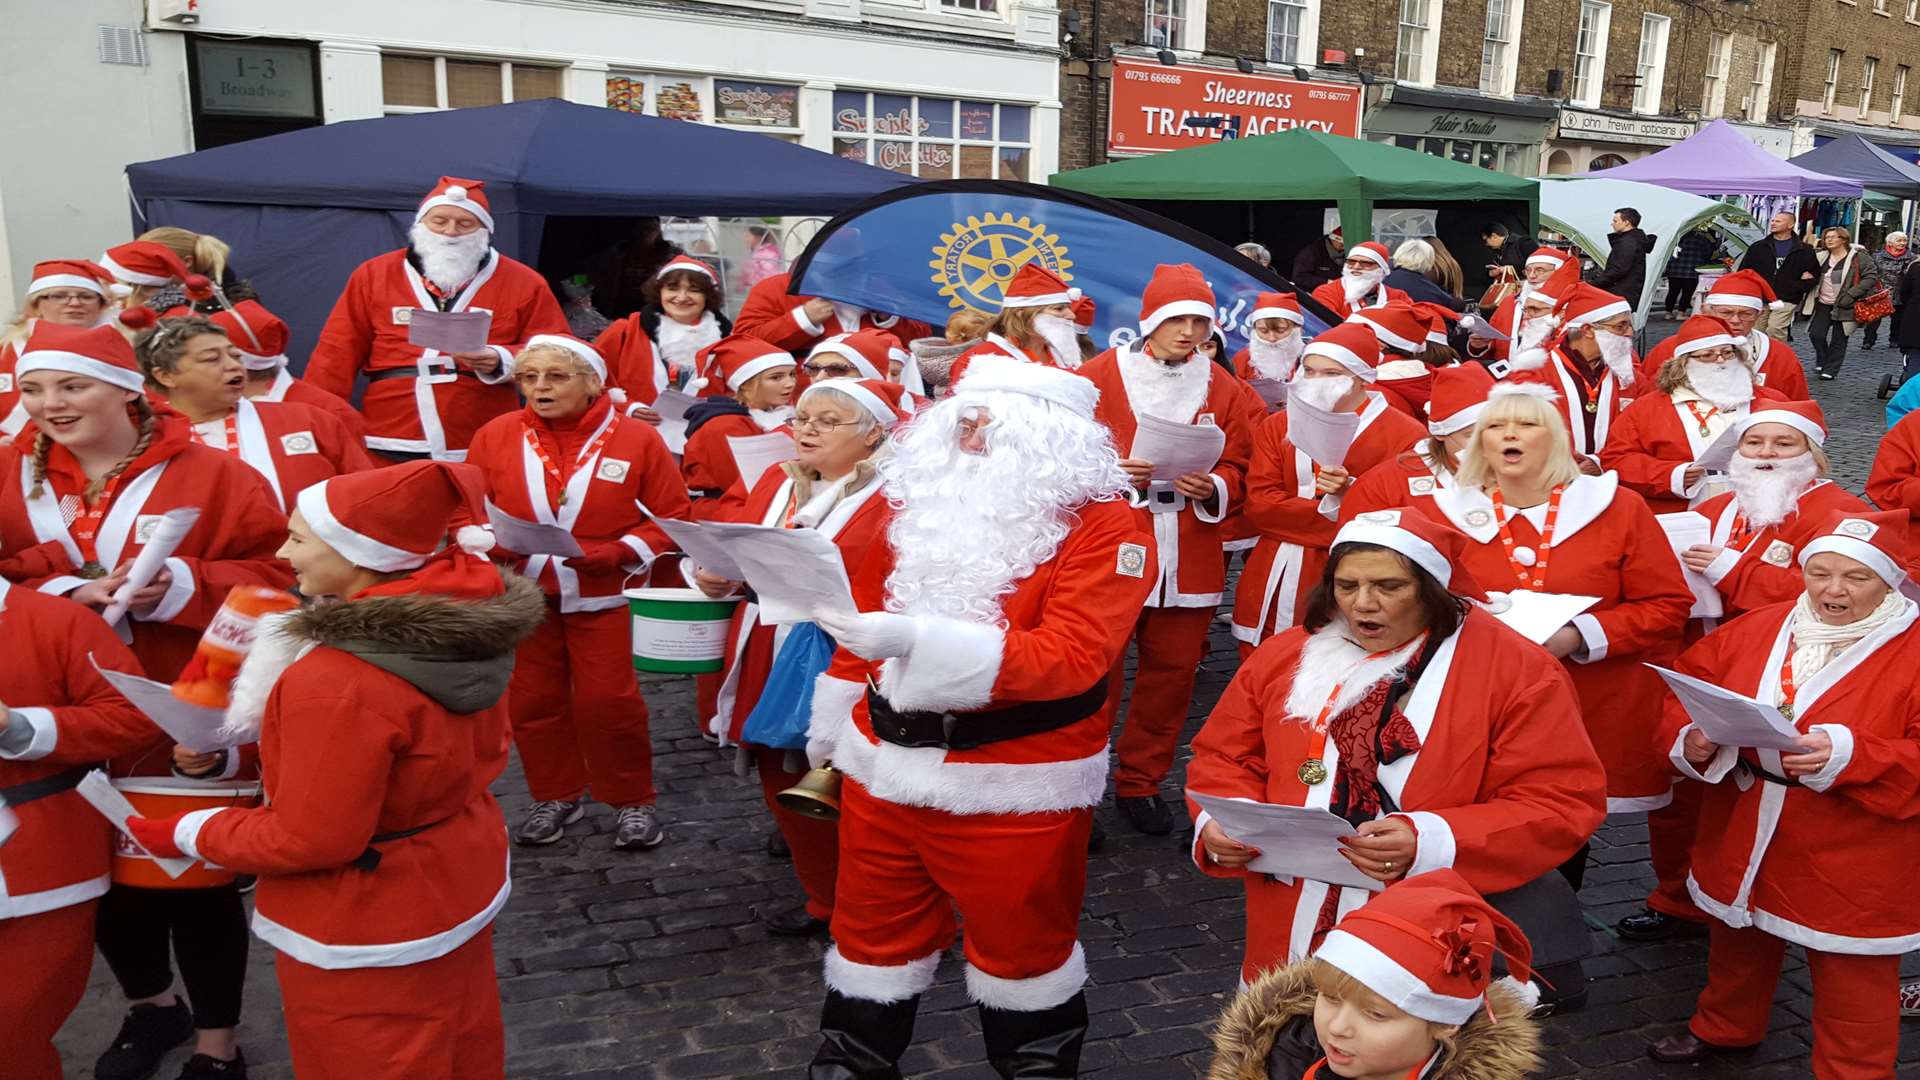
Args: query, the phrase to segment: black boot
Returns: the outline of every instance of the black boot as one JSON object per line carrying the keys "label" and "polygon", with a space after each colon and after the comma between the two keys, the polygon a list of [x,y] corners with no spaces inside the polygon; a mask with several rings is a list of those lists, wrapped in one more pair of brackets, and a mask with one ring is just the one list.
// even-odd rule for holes
{"label": "black boot", "polygon": [[1088,1010],[1083,992],[1056,1006],[1042,1011],[1015,1011],[980,1006],[982,1030],[990,1064],[1001,1077],[1055,1080],[1070,1080],[1078,1076],[1080,1058],[1088,1024]]}
{"label": "black boot", "polygon": [[911,1042],[919,997],[888,1004],[844,996],[830,989],[823,1007],[821,1022],[822,1043],[810,1066],[808,1080],[901,1080],[898,1062]]}

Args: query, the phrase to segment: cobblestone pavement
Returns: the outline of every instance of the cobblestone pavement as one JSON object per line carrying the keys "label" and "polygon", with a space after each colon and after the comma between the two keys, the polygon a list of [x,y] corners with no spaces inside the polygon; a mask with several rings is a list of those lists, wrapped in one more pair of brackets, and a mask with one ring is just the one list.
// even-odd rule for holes
{"label": "cobblestone pavement", "polygon": [[[647,683],[667,844],[649,853],[617,854],[610,849],[611,812],[600,806],[560,844],[531,852],[515,849],[513,898],[496,925],[495,945],[508,1037],[510,1077],[661,1078],[799,1076],[815,1044],[822,942],[770,938],[755,920],[754,906],[797,896],[790,868],[763,853],[768,824],[756,783],[694,734],[688,682],[673,680]],[[1092,1026],[1083,1071],[1106,1080],[1188,1077],[1203,1071],[1210,1023],[1233,989],[1244,934],[1239,887],[1197,874],[1179,843],[1134,835],[1110,807],[1101,812],[1111,839],[1091,861],[1082,934],[1090,962]],[[1785,1078],[1806,1076],[1811,1007],[1808,971],[1795,949],[1778,987],[1772,1033],[1757,1052],[1696,1069],[1655,1065],[1643,1056],[1647,1041],[1679,1028],[1704,980],[1705,938],[1640,946],[1616,940],[1606,929],[1638,906],[1651,884],[1642,817],[1614,818],[1596,837],[1582,899],[1593,931],[1592,1000],[1587,1010],[1548,1022],[1549,1076],[1615,1080],[1669,1077]],[[922,1005],[914,1045],[903,1064],[909,1076],[987,1080],[975,1013],[965,1000],[957,960],[949,960]],[[1858,492],[1883,425],[1872,389],[1882,372],[1898,369],[1897,353],[1884,349],[1851,356],[1839,381],[1814,383],[1835,434],[1829,445],[1839,479]],[[261,1080],[290,1077],[268,947],[255,941],[241,1041]],[[101,962],[87,999],[59,1038],[72,1076],[91,1077],[91,1062],[116,1028],[123,1004]],[[1233,672],[1235,653],[1222,632],[1200,674],[1189,737]],[[511,822],[528,804],[517,766],[496,786]],[[1903,1028],[1902,1068],[1920,1077],[1920,1021]],[[1178,798],[1185,752],[1165,790]],[[187,1054],[181,1049],[159,1074],[169,1080]],[[1904,970],[1920,974],[1919,955]]]}

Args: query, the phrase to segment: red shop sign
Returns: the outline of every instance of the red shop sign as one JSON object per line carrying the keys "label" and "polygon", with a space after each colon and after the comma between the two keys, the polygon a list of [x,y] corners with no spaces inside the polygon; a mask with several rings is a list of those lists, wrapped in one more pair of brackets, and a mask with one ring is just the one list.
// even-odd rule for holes
{"label": "red shop sign", "polygon": [[[1178,150],[1232,137],[1251,137],[1302,128],[1359,138],[1363,95],[1361,86],[1326,82],[1306,82],[1281,76],[1240,73],[1193,66],[1170,67],[1151,61],[1115,58],[1110,93],[1108,148],[1112,153],[1133,154]],[[1213,127],[1191,127],[1184,122],[1191,118],[1213,118]]]}

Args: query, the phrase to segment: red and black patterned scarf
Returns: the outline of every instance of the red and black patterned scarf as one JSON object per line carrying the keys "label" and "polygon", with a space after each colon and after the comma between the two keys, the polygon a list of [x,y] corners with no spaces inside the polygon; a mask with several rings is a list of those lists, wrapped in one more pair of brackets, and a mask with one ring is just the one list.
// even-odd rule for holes
{"label": "red and black patterned scarf", "polygon": [[[1382,807],[1382,792],[1378,783],[1378,769],[1421,749],[1420,737],[1398,705],[1389,706],[1388,695],[1404,689],[1406,685],[1398,678],[1386,678],[1375,684],[1356,702],[1330,719],[1327,731],[1338,752],[1328,810],[1356,825],[1378,818]],[[1317,918],[1313,938],[1314,946],[1336,924],[1341,888],[1331,886]]]}

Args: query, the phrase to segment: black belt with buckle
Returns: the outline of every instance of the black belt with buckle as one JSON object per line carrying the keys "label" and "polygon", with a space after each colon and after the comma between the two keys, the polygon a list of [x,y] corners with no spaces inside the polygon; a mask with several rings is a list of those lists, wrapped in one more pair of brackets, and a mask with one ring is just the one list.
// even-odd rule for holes
{"label": "black belt with buckle", "polygon": [[1740,767],[1763,781],[1787,787],[1804,786],[1801,780],[1775,774],[1753,763],[1743,757],[1738,759]]}
{"label": "black belt with buckle", "polygon": [[95,766],[82,764],[51,775],[5,787],[0,787],[0,805],[16,807],[41,799],[73,790]]}
{"label": "black belt with buckle", "polygon": [[386,833],[373,835],[369,840],[368,845],[359,856],[355,857],[348,865],[364,871],[375,871],[382,860],[382,854],[372,845],[386,843],[417,835],[445,823],[451,818],[444,818],[417,827]]}
{"label": "black belt with buckle", "polygon": [[1067,698],[1023,703],[1000,709],[963,713],[897,710],[889,704],[870,678],[867,690],[870,723],[876,736],[888,743],[912,748],[971,749],[988,744],[1058,730],[1095,714],[1105,705],[1108,685],[1105,679],[1079,694]]}

